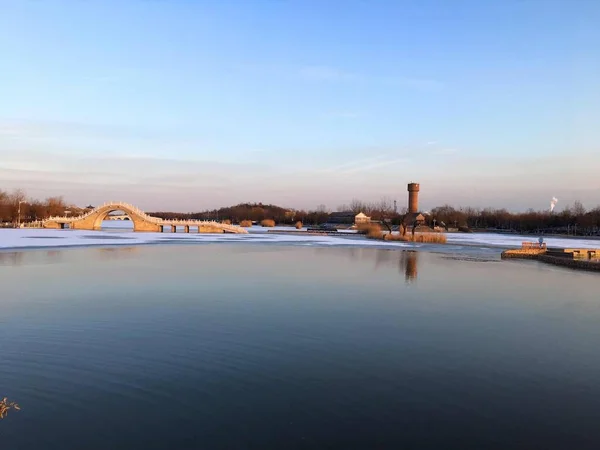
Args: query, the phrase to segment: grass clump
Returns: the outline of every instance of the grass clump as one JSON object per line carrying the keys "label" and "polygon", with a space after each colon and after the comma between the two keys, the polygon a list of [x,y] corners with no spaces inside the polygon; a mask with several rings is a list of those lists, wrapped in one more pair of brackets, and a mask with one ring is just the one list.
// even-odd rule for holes
{"label": "grass clump", "polygon": [[252,221],[250,220],[243,220],[240,222],[240,226],[245,228],[252,227]]}
{"label": "grass clump", "polygon": [[361,224],[357,225],[357,229],[360,233],[365,234],[370,238],[378,239],[382,239],[383,237],[382,229],[380,225],[376,223],[369,223],[367,224]]}
{"label": "grass clump", "polygon": [[381,230],[377,231],[374,227],[367,233],[367,237],[374,239],[379,239],[387,241],[412,242],[425,243],[447,244],[447,239],[446,234],[442,233],[434,232],[407,233],[404,236],[400,233],[383,233]]}
{"label": "grass clump", "polygon": [[373,238],[381,238],[383,235],[382,229],[380,225],[378,224],[370,224],[366,229],[366,233],[368,237]]}
{"label": "grass clump", "polygon": [[301,229],[303,227],[303,223],[301,221],[297,221],[295,225],[296,230],[297,229]]}
{"label": "grass clump", "polygon": [[265,219],[261,221],[260,224],[263,227],[274,227],[275,225],[275,221],[271,219]]}
{"label": "grass clump", "polygon": [[2,419],[6,417],[8,413],[8,411],[12,409],[16,410],[20,410],[20,409],[19,405],[14,402],[9,402],[7,398],[4,398],[0,403],[0,419]]}
{"label": "grass clump", "polygon": [[231,225],[231,220],[227,219],[225,219],[220,223],[227,225]]}
{"label": "grass clump", "polygon": [[443,244],[447,243],[447,239],[446,235],[442,233],[432,232],[424,232],[419,233],[415,233],[414,236],[412,233],[408,233],[404,236],[400,234],[387,234],[384,236],[384,240],[393,241],[416,242],[421,243],[434,243]]}

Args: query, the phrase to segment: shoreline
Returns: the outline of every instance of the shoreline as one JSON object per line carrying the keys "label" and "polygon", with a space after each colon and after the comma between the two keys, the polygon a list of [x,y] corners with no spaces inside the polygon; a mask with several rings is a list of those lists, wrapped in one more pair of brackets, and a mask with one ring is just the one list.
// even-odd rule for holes
{"label": "shoreline", "polygon": [[[444,255],[466,257],[479,261],[490,260],[501,261],[502,251],[518,249],[522,242],[522,237],[507,237],[502,235],[486,234],[459,233],[461,239],[454,241],[458,234],[449,234],[447,243],[430,243],[395,241],[377,241],[355,233],[332,236],[295,233],[279,233],[262,230],[244,235],[224,234],[143,233],[124,230],[83,231],[79,230],[22,230],[0,231],[0,254],[28,252],[59,251],[80,248],[110,249],[129,248],[140,246],[183,245],[194,246],[217,244],[262,246],[275,247],[349,248],[354,249],[372,248],[393,251],[414,251]],[[564,247],[573,241],[570,240],[548,244]],[[588,241],[586,245],[596,247],[595,242]]]}

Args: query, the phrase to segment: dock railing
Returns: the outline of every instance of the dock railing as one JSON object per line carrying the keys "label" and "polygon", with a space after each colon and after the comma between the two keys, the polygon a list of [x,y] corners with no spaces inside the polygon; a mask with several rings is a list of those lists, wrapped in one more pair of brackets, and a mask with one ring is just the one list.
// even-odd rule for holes
{"label": "dock railing", "polygon": [[545,250],[548,248],[547,247],[546,243],[530,242],[522,242],[522,247],[520,247],[524,250]]}

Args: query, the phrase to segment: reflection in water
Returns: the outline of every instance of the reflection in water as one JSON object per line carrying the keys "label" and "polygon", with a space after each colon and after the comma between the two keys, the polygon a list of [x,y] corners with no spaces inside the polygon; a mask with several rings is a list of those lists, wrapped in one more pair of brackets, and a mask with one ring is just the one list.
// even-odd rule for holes
{"label": "reflection in water", "polygon": [[[350,259],[359,260],[374,260],[374,265],[375,269],[385,267],[390,263],[394,263],[398,260],[400,273],[404,275],[406,283],[412,283],[416,281],[418,274],[418,263],[419,255],[418,251],[410,250],[404,250],[400,251],[396,250],[380,249],[356,249],[352,248],[346,250],[346,254]],[[317,253],[320,250],[327,254],[327,249],[316,249]]]}
{"label": "reflection in water", "polygon": [[460,449],[468,427],[473,447],[487,450],[521,448],[600,448],[600,433],[594,414],[600,409],[599,306],[596,275],[525,263],[476,264],[445,259],[436,254],[369,249],[320,249],[259,245],[212,245],[201,246],[139,246],[134,250],[71,249],[63,251],[60,264],[50,264],[44,251],[24,251],[24,264],[14,268],[0,267],[0,390],[27,409],[0,422],[2,449],[79,450],[185,448],[420,448]]}
{"label": "reflection in water", "polygon": [[64,253],[62,251],[52,250],[51,250],[46,252],[46,255],[48,259],[53,261],[57,261],[62,259]]}
{"label": "reflection in water", "polygon": [[389,262],[394,260],[396,252],[395,251],[385,250],[377,250],[375,253],[375,267],[378,268],[383,265],[387,265]]}
{"label": "reflection in water", "polygon": [[407,283],[411,283],[416,281],[418,272],[417,270],[418,262],[418,252],[414,251],[402,251],[400,257],[400,270],[405,272],[405,279]]}
{"label": "reflection in water", "polygon": [[101,248],[97,249],[101,258],[104,259],[116,259],[129,256],[136,253],[140,248],[133,246],[131,247],[123,247]]}
{"label": "reflection in water", "polygon": [[11,266],[21,265],[23,262],[24,252],[0,252],[0,265],[13,265]]}

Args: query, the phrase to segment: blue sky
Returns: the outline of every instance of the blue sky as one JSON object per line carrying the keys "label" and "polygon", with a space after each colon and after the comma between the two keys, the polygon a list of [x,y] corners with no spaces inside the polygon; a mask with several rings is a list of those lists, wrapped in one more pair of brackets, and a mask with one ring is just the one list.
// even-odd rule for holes
{"label": "blue sky", "polygon": [[332,209],[355,198],[373,201],[385,196],[406,204],[406,182],[421,181],[423,209],[442,204],[506,207],[510,209],[545,208],[554,195],[562,206],[579,198],[587,206],[600,205],[600,81],[600,2],[543,0],[490,2],[474,0],[382,1],[184,0],[54,1],[0,0],[0,189],[23,187],[36,198],[63,193],[67,200],[81,204],[117,200],[131,201],[146,209],[197,210],[245,201],[272,202],[305,209],[324,203]]}

